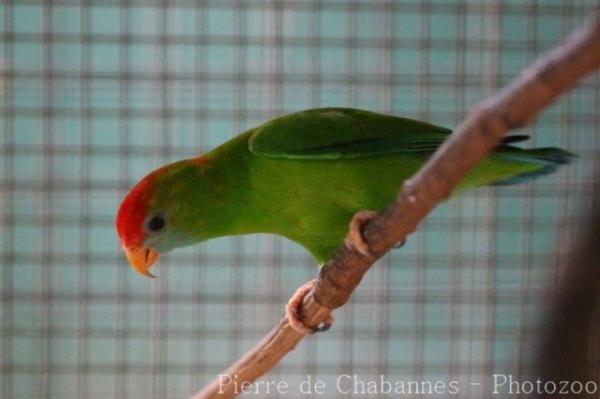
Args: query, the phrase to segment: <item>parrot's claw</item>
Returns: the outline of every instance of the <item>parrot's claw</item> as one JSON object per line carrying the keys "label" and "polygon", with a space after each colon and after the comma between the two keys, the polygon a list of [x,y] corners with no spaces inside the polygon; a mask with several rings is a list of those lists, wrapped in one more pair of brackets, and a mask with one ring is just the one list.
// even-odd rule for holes
{"label": "parrot's claw", "polygon": [[331,313],[329,313],[328,318],[317,326],[312,328],[306,326],[299,316],[299,309],[301,308],[304,297],[308,294],[313,287],[316,281],[313,279],[302,286],[295,292],[286,305],[286,316],[291,327],[303,334],[307,335],[319,332],[327,331],[333,325],[333,317]]}
{"label": "parrot's claw", "polygon": [[350,223],[348,235],[345,240],[345,245],[349,248],[355,250],[370,260],[374,260],[375,256],[373,255],[369,246],[364,239],[362,232],[362,229],[365,224],[376,218],[379,214],[373,211],[360,211],[354,215]]}
{"label": "parrot's claw", "polygon": [[406,238],[396,243],[393,247],[395,249],[401,248],[406,244],[407,240]]}

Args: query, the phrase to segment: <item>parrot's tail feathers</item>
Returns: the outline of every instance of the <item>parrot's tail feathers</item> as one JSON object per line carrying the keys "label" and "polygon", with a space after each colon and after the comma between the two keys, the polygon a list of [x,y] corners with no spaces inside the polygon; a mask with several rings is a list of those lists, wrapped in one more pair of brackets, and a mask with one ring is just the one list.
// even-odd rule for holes
{"label": "parrot's tail feathers", "polygon": [[531,171],[531,170],[494,183],[493,185],[499,186],[519,184],[533,180],[539,177],[553,173],[561,166],[569,163],[576,155],[568,151],[558,148],[551,147],[547,148],[542,148],[527,150],[523,150],[507,152],[502,154],[502,158],[523,162],[540,164],[541,168]]}

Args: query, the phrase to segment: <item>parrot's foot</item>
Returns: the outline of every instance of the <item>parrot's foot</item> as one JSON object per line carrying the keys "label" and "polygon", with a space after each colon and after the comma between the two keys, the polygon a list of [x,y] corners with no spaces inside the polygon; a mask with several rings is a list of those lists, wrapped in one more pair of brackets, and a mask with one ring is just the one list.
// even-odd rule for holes
{"label": "parrot's foot", "polygon": [[369,246],[364,239],[362,232],[362,229],[365,224],[376,218],[379,214],[373,211],[360,211],[354,215],[350,223],[348,235],[345,240],[345,245],[349,248],[355,250],[370,260],[374,260],[375,256],[373,255]]}
{"label": "parrot's foot", "polygon": [[333,317],[330,311],[327,319],[319,325],[313,328],[306,326],[299,316],[299,309],[301,308],[304,297],[308,294],[315,284],[316,280],[313,279],[302,286],[295,292],[286,305],[286,316],[291,327],[303,334],[308,335],[317,332],[323,332],[328,330],[333,324]]}

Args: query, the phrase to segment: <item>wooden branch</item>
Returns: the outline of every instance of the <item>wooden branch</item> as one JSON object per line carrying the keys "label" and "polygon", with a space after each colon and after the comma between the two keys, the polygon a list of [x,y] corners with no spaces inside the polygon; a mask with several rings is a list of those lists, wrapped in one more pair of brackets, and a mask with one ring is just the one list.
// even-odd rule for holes
{"label": "wooden branch", "polygon": [[[415,230],[418,223],[439,203],[447,198],[469,170],[491,151],[509,130],[524,126],[561,94],[569,90],[578,80],[600,67],[600,15],[595,15],[587,26],[574,34],[561,45],[525,71],[508,87],[496,95],[479,104],[464,122],[434,154],[417,174],[404,183],[402,190],[395,201],[378,217],[365,226],[363,234],[374,255],[379,258],[393,246]],[[291,328],[284,317],[253,349],[221,374],[233,377],[230,381],[216,379],[195,395],[193,399],[216,398],[231,398],[239,394],[243,384],[249,385],[276,365],[280,359],[295,347],[304,336]],[[373,263],[358,253],[341,247],[334,259],[321,268],[315,287],[305,298],[301,311],[304,321],[310,326],[316,326],[326,318],[329,309],[335,309],[346,303],[366,272]]]}

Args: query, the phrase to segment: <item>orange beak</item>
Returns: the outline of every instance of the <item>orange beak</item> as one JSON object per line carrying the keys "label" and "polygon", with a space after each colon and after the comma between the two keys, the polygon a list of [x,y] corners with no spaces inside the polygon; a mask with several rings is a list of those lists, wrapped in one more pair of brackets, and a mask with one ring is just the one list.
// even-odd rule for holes
{"label": "orange beak", "polygon": [[154,278],[155,276],[151,274],[148,270],[155,262],[159,258],[159,253],[151,248],[139,247],[122,247],[130,264],[136,271],[144,276]]}

